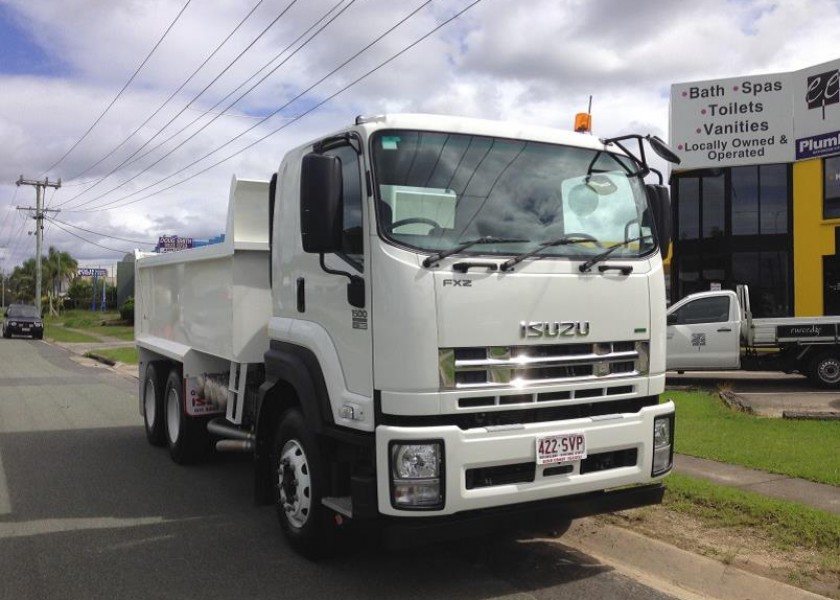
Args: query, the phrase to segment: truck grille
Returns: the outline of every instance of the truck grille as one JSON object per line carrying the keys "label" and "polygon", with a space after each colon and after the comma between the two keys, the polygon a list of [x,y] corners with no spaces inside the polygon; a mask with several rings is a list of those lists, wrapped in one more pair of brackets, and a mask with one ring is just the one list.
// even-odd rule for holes
{"label": "truck grille", "polygon": [[646,342],[625,341],[588,344],[547,345],[503,347],[446,348],[439,350],[440,389],[522,388],[530,386],[574,382],[600,381],[644,374],[648,372],[648,346]]}

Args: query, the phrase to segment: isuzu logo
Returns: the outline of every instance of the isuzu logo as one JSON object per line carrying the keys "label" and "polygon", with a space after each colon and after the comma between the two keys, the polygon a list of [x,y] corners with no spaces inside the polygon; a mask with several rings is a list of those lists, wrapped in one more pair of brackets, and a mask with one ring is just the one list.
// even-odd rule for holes
{"label": "isuzu logo", "polygon": [[522,321],[520,324],[520,332],[522,337],[531,338],[554,337],[564,337],[587,336],[590,331],[590,321],[570,321],[566,322],[550,321]]}

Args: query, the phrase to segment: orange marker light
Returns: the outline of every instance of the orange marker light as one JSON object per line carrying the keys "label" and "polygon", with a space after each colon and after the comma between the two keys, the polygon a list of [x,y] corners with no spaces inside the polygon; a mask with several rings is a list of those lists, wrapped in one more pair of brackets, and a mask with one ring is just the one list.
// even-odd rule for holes
{"label": "orange marker light", "polygon": [[581,133],[591,132],[591,114],[587,113],[577,113],[575,117],[574,130]]}

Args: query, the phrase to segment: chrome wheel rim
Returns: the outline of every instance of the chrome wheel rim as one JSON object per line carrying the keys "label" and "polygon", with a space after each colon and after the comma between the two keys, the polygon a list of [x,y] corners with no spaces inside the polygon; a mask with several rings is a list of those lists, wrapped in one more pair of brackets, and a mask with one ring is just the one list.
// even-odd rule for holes
{"label": "chrome wheel rim", "polygon": [[311,475],[306,456],[302,446],[295,440],[288,440],[284,446],[281,452],[277,475],[277,484],[279,492],[279,505],[290,525],[299,529],[305,525],[310,515],[312,506],[312,496]]}
{"label": "chrome wheel rim", "polygon": [[149,429],[153,427],[156,417],[156,403],[154,385],[151,380],[147,380],[144,396],[144,409],[145,421]]}
{"label": "chrome wheel rim", "polygon": [[174,389],[170,389],[167,396],[167,430],[170,442],[174,444],[178,441],[180,426],[180,420],[181,416],[177,391]]}

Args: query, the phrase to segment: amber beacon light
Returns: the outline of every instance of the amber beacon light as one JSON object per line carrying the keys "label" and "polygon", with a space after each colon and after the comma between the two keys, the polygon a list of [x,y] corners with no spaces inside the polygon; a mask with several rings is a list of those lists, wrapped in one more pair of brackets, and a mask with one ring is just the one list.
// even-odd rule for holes
{"label": "amber beacon light", "polygon": [[574,126],[574,130],[577,132],[584,133],[591,132],[591,122],[592,118],[590,113],[577,113],[575,116]]}

